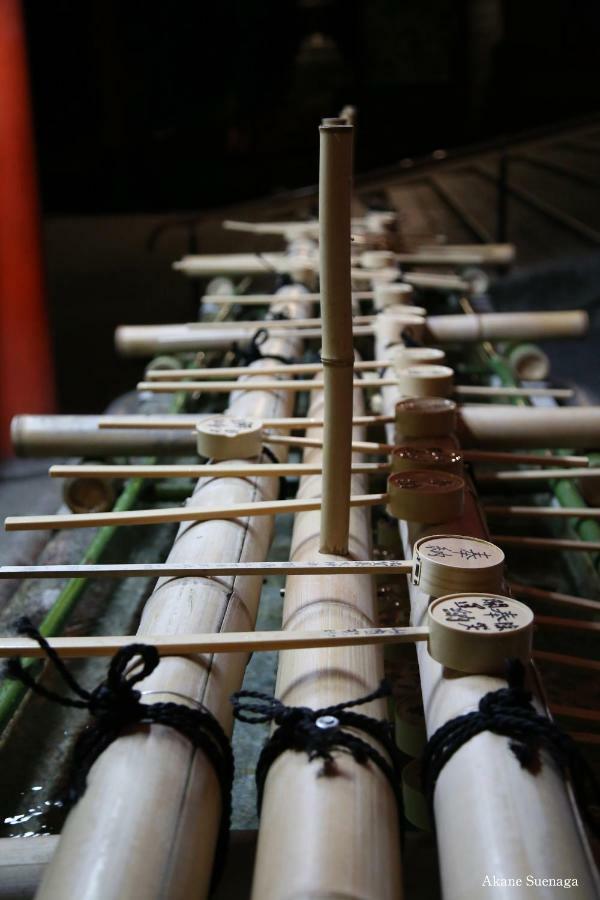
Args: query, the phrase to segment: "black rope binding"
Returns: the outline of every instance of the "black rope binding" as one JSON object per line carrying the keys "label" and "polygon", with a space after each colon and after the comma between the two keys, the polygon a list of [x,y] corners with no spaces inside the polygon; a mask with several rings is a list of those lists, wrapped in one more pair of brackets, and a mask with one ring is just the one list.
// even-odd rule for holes
{"label": "black rope binding", "polygon": [[[277,465],[281,462],[273,450],[266,444],[262,446],[262,453],[273,463]],[[285,476],[281,475],[279,478],[279,499],[282,500],[287,498],[287,482]]]}
{"label": "black rope binding", "polygon": [[[318,776],[334,776],[339,774],[333,750],[349,754],[361,765],[366,766],[371,761],[380,769],[387,779],[395,795],[401,825],[403,821],[401,783],[402,759],[394,741],[393,728],[389,722],[349,711],[353,708],[390,695],[390,685],[383,681],[377,689],[364,697],[315,710],[307,707],[289,707],[275,698],[261,692],[239,691],[231,696],[235,719],[252,724],[273,722],[278,726],[264,746],[256,767],[257,807],[260,815],[265,781],[270,767],[278,757],[288,750],[307,754],[310,761],[321,758],[324,764]],[[372,745],[345,728],[362,731],[381,745],[389,756],[390,762]]]}
{"label": "black rope binding", "polygon": [[532,703],[532,694],[524,688],[525,668],[518,659],[507,660],[507,687],[486,694],[480,700],[478,710],[457,717],[444,724],[430,738],[425,748],[422,761],[422,782],[433,820],[433,799],[437,780],[445,764],[470,739],[485,731],[508,737],[510,749],[522,767],[535,776],[542,770],[541,750],[546,750],[564,777],[569,775],[576,799],[591,828],[596,834],[600,833],[598,814],[600,807],[600,787],[591,769],[571,737],[563,732],[552,720],[538,713]]}
{"label": "black rope binding", "polygon": [[259,328],[254,334],[247,345],[241,346],[236,340],[232,344],[232,350],[235,355],[237,364],[241,366],[246,366],[260,359],[269,359],[278,361],[286,364],[290,364],[294,362],[293,358],[275,354],[263,354],[260,348],[269,338],[269,331],[265,328]]}
{"label": "black rope binding", "polygon": [[155,646],[136,643],[120,648],[110,662],[106,679],[90,692],[81,687],[56,652],[27,617],[16,622],[16,632],[37,642],[66,685],[80,699],[73,699],[54,692],[35,680],[19,659],[10,659],[7,668],[8,677],[19,681],[36,693],[63,706],[88,710],[93,719],[80,734],[74,746],[71,763],[71,774],[66,801],[73,806],[85,792],[88,773],[98,757],[114,740],[133,726],[156,724],[171,727],[188,739],[194,748],[201,749],[213,766],[219,782],[222,800],[222,814],[215,855],[212,880],[213,888],[219,880],[226,857],[231,815],[231,792],[234,770],[233,755],[229,741],[219,722],[206,707],[193,708],[175,702],[159,702],[148,704],[140,702],[141,694],[133,685],[149,676],[159,663],[159,653]]}

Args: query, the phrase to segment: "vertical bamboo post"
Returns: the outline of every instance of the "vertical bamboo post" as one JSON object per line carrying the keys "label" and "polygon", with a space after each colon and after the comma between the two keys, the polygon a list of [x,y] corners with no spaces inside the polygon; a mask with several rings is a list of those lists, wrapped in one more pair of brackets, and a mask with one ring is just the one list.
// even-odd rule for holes
{"label": "vertical bamboo post", "polygon": [[350,495],[354,351],[353,347],[350,263],[350,229],[352,174],[352,127],[337,120],[329,120],[320,127],[320,166],[319,191],[321,317],[323,331],[322,346],[322,361],[324,368],[324,416],[323,495],[321,517],[321,552],[347,556],[349,532],[349,499]]}
{"label": "vertical bamboo post", "polygon": [[[570,789],[550,759],[545,756],[542,771],[534,776],[521,766],[510,751],[506,737],[484,731],[469,741],[457,751],[441,772],[435,791],[434,810],[443,900],[485,897],[486,876],[521,878],[524,886],[528,873],[547,872],[556,877],[569,877],[578,879],[577,897],[588,900],[597,895],[593,860],[579,814],[573,804]],[[482,695],[505,686],[504,679],[483,675],[462,675],[458,677],[434,660],[425,645],[416,647],[427,731],[429,736],[451,719],[477,708]],[[433,527],[436,533],[454,533],[489,539],[484,520],[473,486],[466,493],[464,513],[457,519]],[[412,625],[425,622],[431,597],[409,581]],[[431,532],[431,527],[400,520],[399,525],[405,553],[411,553],[417,539]],[[394,388],[382,389],[384,411],[392,411],[397,398]],[[544,709],[544,701],[539,681],[533,677],[531,685],[538,710]],[[378,335],[379,351],[386,344],[388,337],[383,331]],[[457,797],[460,803],[460,827],[457,827]],[[555,896],[556,888],[549,888],[547,896]],[[388,434],[393,437],[394,425],[389,425]]]}

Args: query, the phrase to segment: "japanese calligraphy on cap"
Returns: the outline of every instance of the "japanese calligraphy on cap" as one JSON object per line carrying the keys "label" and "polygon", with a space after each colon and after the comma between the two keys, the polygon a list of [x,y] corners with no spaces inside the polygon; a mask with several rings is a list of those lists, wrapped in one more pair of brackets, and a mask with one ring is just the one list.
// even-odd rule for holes
{"label": "japanese calligraphy on cap", "polygon": [[462,514],[464,503],[465,483],[461,477],[442,471],[428,470],[413,470],[393,473],[388,478],[388,513],[399,519],[427,524],[441,523],[456,518]]}
{"label": "japanese calligraphy on cap", "polygon": [[450,367],[441,365],[422,365],[412,365],[397,372],[398,384],[401,392],[410,397],[447,397],[451,395],[454,389],[454,372]]}
{"label": "japanese calligraphy on cap", "polygon": [[391,466],[392,472],[403,472],[415,470],[433,469],[452,473],[460,476],[463,470],[463,456],[458,450],[445,449],[440,447],[428,446],[401,445],[394,447],[391,453]]}
{"label": "japanese calligraphy on cap", "polygon": [[220,415],[205,419],[198,423],[196,427],[197,443],[197,452],[201,456],[218,460],[251,458],[259,455],[262,447],[262,423],[255,420]]}
{"label": "japanese calligraphy on cap", "polygon": [[456,402],[445,398],[410,398],[398,402],[395,407],[396,431],[400,443],[403,438],[440,437],[445,436],[455,431],[456,417]]}
{"label": "japanese calligraphy on cap", "polygon": [[428,610],[429,640],[428,647],[430,655],[446,667],[462,672],[476,674],[500,674],[504,672],[507,659],[517,658],[525,662],[531,658],[534,613],[523,603],[498,594],[484,593],[458,593],[440,597],[432,602]]}
{"label": "japanese calligraphy on cap", "polygon": [[434,535],[419,539],[414,546],[413,584],[417,585],[423,592],[433,597],[437,597],[458,591],[467,591],[502,592],[504,584],[504,553],[499,547],[485,540],[473,537],[457,535]]}

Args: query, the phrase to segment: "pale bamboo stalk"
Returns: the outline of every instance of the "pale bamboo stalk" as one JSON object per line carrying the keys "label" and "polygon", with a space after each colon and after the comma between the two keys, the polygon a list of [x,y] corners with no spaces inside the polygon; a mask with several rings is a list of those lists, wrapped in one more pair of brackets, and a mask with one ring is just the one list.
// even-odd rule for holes
{"label": "pale bamboo stalk", "polygon": [[[208,331],[215,329],[223,330],[229,328],[239,330],[240,326],[253,329],[278,330],[313,328],[321,327],[324,321],[320,316],[302,319],[268,319],[264,318],[252,320],[198,321],[184,323],[179,327]],[[377,320],[377,314],[357,314],[351,316],[352,325],[373,325]],[[404,305],[400,309],[402,316],[407,315],[425,316],[426,312],[425,307]],[[386,308],[387,313],[390,314],[390,308]],[[323,302],[323,292],[320,300]]]}
{"label": "pale bamboo stalk", "polygon": [[[166,370],[154,369],[146,372],[146,380],[192,380],[208,378],[224,379],[229,378],[237,378],[241,375],[246,375],[253,371],[251,366],[238,366],[236,367],[210,367]],[[271,365],[267,363],[261,370],[261,375],[312,375],[321,373],[323,369],[322,363],[303,363],[277,364]],[[365,371],[392,366],[392,360],[354,361],[354,367],[355,371]]]}
{"label": "pale bamboo stalk", "polygon": [[[265,434],[264,437],[265,443],[277,445],[318,448],[324,448],[324,441],[316,438],[280,436]],[[379,455],[384,455],[390,452],[394,449],[394,445],[385,443],[365,441],[352,441],[349,448],[354,452],[359,452],[364,454]]]}
{"label": "pale bamboo stalk", "polygon": [[320,278],[322,329],[322,348],[324,407],[323,460],[320,552],[343,556],[348,554],[351,478],[354,358],[350,266],[350,231],[352,176],[353,129],[350,125],[325,125],[320,125],[319,206]]}
{"label": "pale bamboo stalk", "polygon": [[600,507],[594,507],[528,506],[517,506],[509,505],[505,506],[489,505],[484,505],[483,508],[487,516],[502,517],[506,517],[511,518],[516,516],[533,518],[546,517],[593,519],[600,518]]}
{"label": "pale bamboo stalk", "polygon": [[[52,530],[97,527],[108,525],[141,525],[174,522],[199,522],[214,519],[228,520],[249,517],[258,517],[312,510],[321,509],[321,499],[307,499],[260,501],[236,504],[208,506],[200,508],[186,507],[163,508],[100,513],[88,513],[64,515],[60,514],[37,516],[18,516],[5,518],[5,527],[7,531],[48,529]],[[355,495],[349,498],[350,506],[377,505],[387,502],[387,494],[377,494]]]}
{"label": "pale bamboo stalk", "polygon": [[[233,304],[251,306],[263,306],[272,302],[273,294],[256,294],[207,294],[203,295],[203,302],[218,305],[229,305]],[[372,299],[374,295],[374,291],[352,291],[352,296],[353,300],[363,300]],[[312,302],[319,301],[321,296],[320,292],[306,292],[302,294],[302,300]]]}
{"label": "pale bamboo stalk", "polygon": [[[218,275],[237,274],[255,275],[272,273],[281,274],[293,274],[298,264],[293,255],[282,252],[269,252],[261,254],[243,253],[187,255],[172,264],[174,269],[189,277],[210,277]],[[451,253],[435,250],[396,254],[396,262],[402,264],[419,265],[462,266],[473,265],[477,266],[496,265],[477,249],[458,251]],[[316,261],[305,261],[306,268],[310,267],[313,271],[318,272],[318,265]],[[378,269],[372,269],[369,274],[376,273]],[[357,261],[361,261],[360,255]]]}
{"label": "pale bamboo stalk", "polygon": [[[246,381],[214,381],[154,380],[139,382],[136,387],[138,391],[150,391],[156,393],[193,392],[216,393],[227,393],[235,391],[285,390],[296,392],[304,392],[318,389],[315,384],[307,380],[283,380],[271,379],[263,380],[253,379]],[[520,388],[478,385],[466,386],[455,386],[453,393],[459,396],[514,397],[552,397],[558,399],[570,399],[573,395],[572,389]],[[383,378],[377,377],[366,380],[354,379],[353,387],[377,388],[387,386],[397,386],[398,380],[394,377]],[[348,370],[352,372],[351,365]]]}
{"label": "pale bamboo stalk", "polygon": [[[428,627],[391,627],[321,631],[263,631],[211,633],[203,634],[153,635],[146,643],[156,648],[162,656],[189,656],[200,653],[243,653],[257,652],[371,645],[384,645],[427,641],[429,634]],[[112,655],[119,650],[135,642],[135,636],[65,637],[52,638],[47,642],[63,658],[82,658]],[[32,639],[24,637],[0,637],[0,658],[22,657],[37,658],[46,656],[44,650]]]}
{"label": "pale bamboo stalk", "polygon": [[527,537],[506,535],[492,535],[492,541],[502,545],[515,547],[523,549],[542,550],[558,550],[562,549],[566,550],[584,552],[596,552],[600,551],[600,541],[587,541],[576,539]]}
{"label": "pale bamboo stalk", "polygon": [[[444,900],[462,900],[481,896],[485,876],[496,873],[525,878],[528,873],[540,871],[563,871],[578,878],[582,897],[591,900],[595,895],[595,869],[583,827],[569,789],[558,772],[547,762],[535,779],[519,765],[510,752],[505,738],[486,732],[467,742],[444,768],[438,779],[434,799],[434,809],[440,868],[440,879]],[[484,676],[448,677],[442,666],[431,657],[423,645],[417,645],[417,652],[428,736],[449,720],[477,708],[481,697],[490,691],[505,687],[505,680]],[[469,489],[465,496],[465,510],[460,520],[434,527],[438,533],[461,533],[490,540],[474,494]],[[431,598],[409,582],[412,624],[424,624]],[[410,554],[415,541],[427,532],[426,527],[400,522],[400,530],[405,548]],[[391,389],[383,389],[384,412],[391,411],[395,398]],[[460,828],[456,827],[457,798],[460,798]],[[545,828],[532,827],[531,822],[545,822]],[[496,420],[495,434],[500,436],[502,427]],[[530,446],[526,440],[514,446]],[[538,710],[542,703],[537,695]],[[501,860],[502,872],[497,871]]]}
{"label": "pale bamboo stalk", "polygon": [[429,334],[436,342],[455,341],[534,340],[569,337],[581,337],[587,333],[589,326],[589,315],[583,310],[472,314],[433,316],[427,318],[426,325]]}
{"label": "pale bamboo stalk", "polygon": [[[211,418],[212,416],[181,415],[166,416],[147,416],[143,415],[125,416],[109,416],[97,418],[97,427],[101,429],[148,429],[167,430],[171,429],[195,431],[196,424],[206,418]],[[296,430],[302,430],[315,428],[322,429],[324,422],[322,418],[300,417],[285,417],[281,418],[267,418],[261,420],[264,427],[269,429]],[[394,416],[365,415],[353,417],[353,425],[375,425],[384,424],[394,421]]]}
{"label": "pale bamboo stalk", "polygon": [[388,574],[411,573],[412,561],[387,559],[382,561],[372,560],[353,560],[335,561],[327,560],[296,562],[250,562],[195,565],[187,563],[97,564],[65,564],[10,566],[0,566],[0,579],[27,578],[46,579],[76,577],[106,577],[110,578],[139,577],[220,577],[226,575],[259,575],[266,577],[275,575],[370,574]]}
{"label": "pale bamboo stalk", "polygon": [[[203,753],[193,751],[188,741],[173,730],[155,726],[126,734],[104,751],[91,769],[86,792],[67,817],[56,854],[46,872],[38,896],[42,900],[144,900],[204,898],[208,891],[215,843],[222,809],[217,779]],[[153,634],[199,633],[246,630],[253,627],[263,578],[253,575],[222,581],[184,578],[161,579],[144,607],[137,640],[151,639]],[[173,691],[190,698],[190,704],[203,703],[218,719],[229,735],[232,725],[229,695],[240,687],[247,660],[246,652],[206,659],[167,657],[141,687],[145,691]],[[251,522],[220,520],[181,526],[167,562],[224,563],[265,559],[274,521],[267,516]],[[224,502],[246,504],[261,496],[266,501],[276,497],[277,483],[272,479],[213,481],[200,483],[189,503],[195,507],[216,506]],[[232,415],[290,415],[292,405],[286,397],[238,395],[229,409]],[[293,356],[301,350],[293,341],[271,341],[264,351]],[[300,303],[294,312],[302,314],[305,308]]]}
{"label": "pale bamboo stalk", "polygon": [[520,597],[568,606],[585,610],[600,611],[600,602],[567,594],[542,589],[510,581],[509,586],[512,592],[516,597]]}
{"label": "pale bamboo stalk", "polygon": [[[256,900],[288,900],[292,897],[359,897],[363,900],[398,900],[402,893],[397,809],[390,788],[375,766],[359,766],[346,754],[335,755],[340,777],[319,778],[320,762],[309,762],[304,753],[285,753],[269,771],[264,792],[252,897]],[[318,708],[354,698],[375,688],[383,675],[383,662],[379,647],[281,652],[279,659],[276,694],[284,703]],[[375,581],[367,576],[309,579],[289,577],[286,582],[283,617],[285,630],[312,628],[360,628],[377,623]],[[296,560],[319,559],[319,514],[308,512],[295,516],[290,558]],[[350,555],[363,558],[370,556],[371,532],[367,510],[352,509],[350,523]],[[299,493],[303,496],[317,495],[322,491],[319,477],[302,478]],[[386,704],[379,701],[360,708],[365,714],[380,718],[386,717]],[[318,415],[322,408],[322,397],[312,394],[311,414]],[[318,461],[320,449],[306,449],[305,460]],[[354,490],[363,490],[362,476],[353,477]],[[360,397],[357,392],[354,411],[359,412]]]}
{"label": "pale bamboo stalk", "polygon": [[503,243],[471,244],[443,244],[422,242],[419,247],[420,252],[434,251],[438,254],[447,254],[451,256],[458,253],[467,252],[474,252],[486,257],[489,261],[497,264],[511,262],[515,259],[516,249],[513,244]]}
{"label": "pale bamboo stalk", "polygon": [[498,404],[488,405],[461,405],[458,418],[458,435],[462,445],[483,448],[501,449],[514,448],[568,448],[579,449],[600,448],[600,406],[572,407],[508,407]]}
{"label": "pale bamboo stalk", "polygon": [[[187,477],[191,478],[210,477],[283,477],[322,474],[322,465],[296,463],[278,464],[243,464],[235,463],[231,465],[208,464],[200,465],[99,465],[83,464],[70,466],[56,465],[50,467],[49,476],[56,478],[89,477],[102,479],[119,478],[178,478]],[[388,463],[354,463],[351,468],[353,473],[371,474],[386,473],[391,470]]]}
{"label": "pale bamboo stalk", "polygon": [[[589,322],[587,312],[580,310],[551,312],[492,313],[465,315],[431,316],[426,319],[426,331],[435,343],[458,341],[473,342],[488,340],[537,340],[566,337],[580,337],[587,333]],[[115,338],[118,351],[125,356],[149,356],[159,353],[192,351],[202,349],[229,349],[235,341],[239,342],[250,339],[256,331],[254,325],[246,326],[241,321],[236,329],[230,327],[207,329],[177,325],[154,325],[120,326],[116,329]],[[287,329],[274,324],[269,333],[274,337],[297,336],[303,339],[322,338],[321,328]],[[373,335],[373,325],[357,325],[353,330],[355,336]]]}
{"label": "pale bamboo stalk", "polygon": [[466,280],[457,275],[410,271],[403,274],[403,281],[415,287],[428,290],[434,290],[456,292],[463,294],[469,294],[472,290],[471,284]]}

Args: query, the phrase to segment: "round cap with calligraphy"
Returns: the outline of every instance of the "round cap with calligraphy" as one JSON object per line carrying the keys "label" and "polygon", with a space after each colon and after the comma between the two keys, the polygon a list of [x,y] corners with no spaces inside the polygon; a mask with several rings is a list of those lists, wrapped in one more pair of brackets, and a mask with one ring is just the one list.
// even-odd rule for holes
{"label": "round cap with calligraphy", "polygon": [[201,456],[218,460],[251,458],[257,456],[261,453],[263,438],[261,421],[220,415],[204,419],[196,425],[197,445],[197,452]]}
{"label": "round cap with calligraphy", "polygon": [[388,478],[388,513],[399,519],[427,524],[441,523],[456,518],[462,514],[464,504],[465,482],[461,477],[442,471],[428,470],[413,470],[392,473]]}
{"label": "round cap with calligraphy", "polygon": [[441,437],[450,434],[455,430],[456,420],[456,402],[446,398],[412,398],[402,400],[396,404],[395,410],[396,428],[397,435],[401,438]]}
{"label": "round cap with calligraphy", "polygon": [[463,469],[463,457],[459,451],[432,446],[399,445],[393,448],[391,455],[391,464],[392,472],[404,472],[412,470],[434,469],[460,475]]}
{"label": "round cap with calligraphy", "polygon": [[421,364],[408,367],[397,371],[398,384],[401,392],[411,397],[447,397],[452,394],[454,387],[454,371],[450,367],[442,365],[431,365]]}
{"label": "round cap with calligraphy", "polygon": [[504,674],[507,659],[517,658],[525,662],[531,658],[534,613],[525,604],[499,594],[471,592],[442,596],[432,602],[428,609],[429,641],[429,654],[446,667],[467,673],[478,674]]}
{"label": "round cap with calligraphy", "polygon": [[434,535],[422,538],[414,544],[413,583],[428,595],[435,597],[459,591],[481,591],[502,592],[504,583],[504,553],[499,547],[483,539],[460,535]]}

